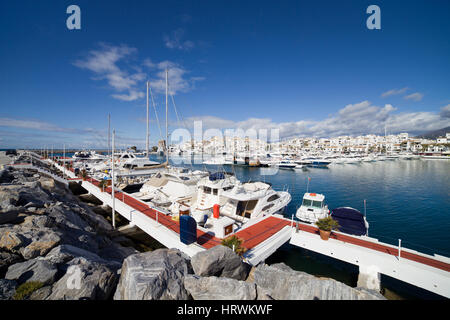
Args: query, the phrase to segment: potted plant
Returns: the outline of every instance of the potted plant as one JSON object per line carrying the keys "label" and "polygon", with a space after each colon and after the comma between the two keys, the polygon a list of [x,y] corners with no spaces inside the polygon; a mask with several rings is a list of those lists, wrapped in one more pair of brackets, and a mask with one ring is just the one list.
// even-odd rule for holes
{"label": "potted plant", "polygon": [[103,179],[99,181],[98,186],[101,190],[102,189],[106,187],[108,182],[108,180],[105,180]]}
{"label": "potted plant", "polygon": [[84,181],[87,179],[87,173],[85,169],[84,169],[82,170],[81,171],[81,176]]}
{"label": "potted plant", "polygon": [[320,219],[316,222],[316,226],[319,228],[320,236],[322,240],[328,240],[332,230],[338,230],[340,226],[339,225],[337,221],[335,220],[330,216]]}
{"label": "potted plant", "polygon": [[221,244],[228,247],[235,250],[233,251],[240,256],[242,256],[247,250],[248,249],[243,246],[242,247],[243,240],[234,235],[233,236],[223,239]]}

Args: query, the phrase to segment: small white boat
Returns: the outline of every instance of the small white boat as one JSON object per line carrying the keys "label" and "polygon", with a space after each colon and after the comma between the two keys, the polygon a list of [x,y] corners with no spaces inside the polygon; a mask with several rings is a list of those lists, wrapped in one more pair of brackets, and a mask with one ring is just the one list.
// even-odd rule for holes
{"label": "small white boat", "polygon": [[310,223],[315,223],[319,219],[327,217],[329,213],[328,205],[325,205],[325,196],[321,194],[311,193],[305,193],[303,198],[302,205],[297,209],[296,216],[299,220]]}

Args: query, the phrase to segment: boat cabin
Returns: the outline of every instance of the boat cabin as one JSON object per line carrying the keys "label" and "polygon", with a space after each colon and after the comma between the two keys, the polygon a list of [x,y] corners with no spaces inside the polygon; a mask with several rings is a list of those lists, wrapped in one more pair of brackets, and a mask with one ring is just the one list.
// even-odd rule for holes
{"label": "boat cabin", "polygon": [[325,199],[324,195],[320,194],[312,193],[305,193],[304,197],[303,198],[302,206],[312,208],[320,209],[324,207],[324,199]]}

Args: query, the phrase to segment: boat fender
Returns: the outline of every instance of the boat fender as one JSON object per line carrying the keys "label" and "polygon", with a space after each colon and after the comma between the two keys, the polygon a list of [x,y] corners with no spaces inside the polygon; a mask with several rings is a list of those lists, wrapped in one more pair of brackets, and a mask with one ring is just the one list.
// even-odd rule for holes
{"label": "boat fender", "polygon": [[213,209],[213,217],[217,219],[219,218],[220,214],[220,205],[218,204],[214,204]]}

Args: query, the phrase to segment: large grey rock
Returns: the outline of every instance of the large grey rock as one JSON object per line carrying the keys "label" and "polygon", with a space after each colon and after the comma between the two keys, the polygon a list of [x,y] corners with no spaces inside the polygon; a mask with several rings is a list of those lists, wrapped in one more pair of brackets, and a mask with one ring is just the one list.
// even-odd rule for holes
{"label": "large grey rock", "polygon": [[10,223],[15,221],[16,220],[19,213],[19,211],[14,209],[10,211],[9,207],[7,212],[1,211],[0,212],[0,224]]}
{"label": "large grey rock", "polygon": [[321,279],[303,272],[293,270],[283,264],[278,264],[270,266],[264,264],[255,268],[254,273],[254,281],[258,288],[264,289],[264,293],[270,297],[279,300],[372,300],[379,300],[384,298],[381,294],[358,288],[353,288],[335,280],[331,279]]}
{"label": "large grey rock", "polygon": [[16,280],[20,284],[29,281],[38,281],[43,283],[44,285],[53,283],[55,279],[57,272],[57,268],[53,265],[47,261],[35,259],[23,262],[14,264],[9,267],[7,272],[5,278],[9,280]]}
{"label": "large grey rock", "polygon": [[0,278],[2,278],[6,272],[9,266],[18,262],[20,262],[23,260],[20,255],[8,252],[0,251]]}
{"label": "large grey rock", "polygon": [[50,286],[45,286],[39,289],[38,289],[31,294],[28,299],[31,300],[44,300],[50,295],[52,291],[52,287]]}
{"label": "large grey rock", "polygon": [[38,256],[43,256],[49,252],[49,251],[60,243],[61,239],[57,233],[53,232],[38,231],[34,233],[30,244],[23,248],[19,250],[22,255],[25,259],[30,259],[34,258]]}
{"label": "large grey rock", "polygon": [[48,261],[54,264],[64,264],[68,262],[77,257],[82,257],[90,261],[105,265],[114,269],[118,269],[121,267],[121,263],[114,261],[110,261],[105,259],[94,253],[81,248],[66,244],[62,244],[52,249],[43,259]]}
{"label": "large grey rock", "polygon": [[116,261],[121,263],[122,264],[125,258],[126,258],[131,255],[140,253],[137,250],[131,247],[125,247],[113,242],[111,242],[111,244],[99,250],[99,255],[103,258],[107,260]]}
{"label": "large grey rock", "polygon": [[1,228],[0,231],[1,232],[0,239],[0,249],[4,249],[4,250],[18,253],[19,249],[29,244],[30,240],[21,234],[22,233],[17,232],[12,228]]}
{"label": "large grey rock", "polygon": [[51,196],[47,192],[43,190],[39,182],[36,181],[32,182],[22,182],[22,184],[6,185],[0,186],[0,203],[2,207],[6,206],[8,204],[13,205],[17,207],[23,206],[30,203],[37,207],[40,207],[51,202]]}
{"label": "large grey rock", "polygon": [[1,186],[0,187],[0,212],[4,208],[9,205],[11,205],[15,206],[18,202],[20,198],[19,189],[20,191],[21,186],[11,185],[3,185]]}
{"label": "large grey rock", "polygon": [[45,228],[50,228],[54,226],[55,224],[55,220],[50,217],[43,215],[30,215],[26,217],[25,217],[24,221],[21,224],[22,227],[31,228],[38,228],[36,229]]}
{"label": "large grey rock", "polygon": [[0,300],[11,300],[15,292],[17,286],[17,282],[13,280],[1,279],[0,280]]}
{"label": "large grey rock", "polygon": [[118,276],[114,270],[103,264],[88,260],[83,257],[78,257],[71,260],[68,264],[67,270],[63,277],[54,284],[52,288],[52,293],[46,298],[49,300],[105,300],[111,297],[116,284]]}
{"label": "large grey rock", "polygon": [[197,253],[192,257],[191,262],[195,274],[201,276],[215,276],[226,277],[244,281],[247,277],[251,267],[244,263],[238,255],[234,253],[232,249],[222,245],[218,245],[208,250]]}
{"label": "large grey rock", "polygon": [[192,272],[192,268],[188,259],[182,252],[176,249],[159,249],[154,251],[129,256],[124,261],[121,271],[120,279],[114,297],[115,300],[185,300],[191,298],[184,287],[183,277]]}
{"label": "large grey rock", "polygon": [[245,282],[229,278],[217,277],[214,276],[210,277],[201,277],[193,275],[187,275],[184,280],[184,284],[186,289],[192,296],[194,300],[255,300],[257,296],[256,287],[254,283]]}

